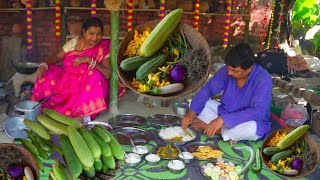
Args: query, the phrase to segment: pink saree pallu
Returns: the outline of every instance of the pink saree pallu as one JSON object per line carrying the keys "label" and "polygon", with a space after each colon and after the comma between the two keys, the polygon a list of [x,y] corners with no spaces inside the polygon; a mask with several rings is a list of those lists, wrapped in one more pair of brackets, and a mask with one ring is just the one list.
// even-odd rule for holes
{"label": "pink saree pallu", "polygon": [[[99,44],[92,48],[86,50],[80,51],[75,50],[67,52],[64,56],[62,66],[54,65],[49,65],[48,71],[44,73],[41,79],[37,79],[34,88],[31,100],[37,101],[50,95],[53,93],[58,93],[42,104],[42,108],[49,108],[70,117],[79,117],[95,115],[108,108],[109,100],[109,82],[98,69],[88,69],[88,64],[84,63],[77,66],[73,65],[74,60],[79,57],[87,56],[96,60],[97,64],[101,62],[109,52],[109,48],[110,44],[108,40],[102,40]],[[123,95],[125,91],[125,87],[123,85],[119,85],[119,97]]]}

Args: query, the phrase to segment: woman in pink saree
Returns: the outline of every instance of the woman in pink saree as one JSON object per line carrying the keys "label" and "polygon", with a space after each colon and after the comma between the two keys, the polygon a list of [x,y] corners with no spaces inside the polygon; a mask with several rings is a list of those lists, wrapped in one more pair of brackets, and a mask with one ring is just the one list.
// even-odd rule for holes
{"label": "woman in pink saree", "polygon": [[[110,44],[110,40],[102,40],[102,35],[103,25],[100,19],[96,18],[88,18],[83,24],[83,32],[82,36],[73,39],[67,42],[57,56],[58,61],[52,61],[45,63],[41,63],[37,71],[38,78],[35,84],[31,100],[38,101],[53,94],[54,94],[49,100],[42,104],[42,108],[49,108],[70,117],[80,117],[87,121],[96,117],[97,114],[107,109],[109,104],[109,79],[111,71],[109,59],[108,59]],[[119,83],[119,98],[125,93],[125,86]],[[62,65],[55,65],[62,59]]]}

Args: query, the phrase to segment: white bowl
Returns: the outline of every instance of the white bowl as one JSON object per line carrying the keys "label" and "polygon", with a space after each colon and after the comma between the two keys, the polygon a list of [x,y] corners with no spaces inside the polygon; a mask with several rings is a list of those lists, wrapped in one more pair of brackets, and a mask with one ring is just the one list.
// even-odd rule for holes
{"label": "white bowl", "polygon": [[135,153],[129,153],[127,154],[128,156],[129,157],[125,156],[125,161],[126,165],[130,167],[134,167],[140,164],[141,160],[141,159],[140,155],[139,155]]}
{"label": "white bowl", "polygon": [[172,173],[181,173],[182,171],[185,167],[185,163],[183,161],[179,160],[172,160],[172,161],[170,160],[167,164],[167,166]]}
{"label": "white bowl", "polygon": [[145,160],[146,160],[148,164],[153,165],[155,165],[159,163],[161,159],[160,156],[159,156],[156,154],[149,154],[145,156]]}
{"label": "white bowl", "polygon": [[179,159],[183,161],[183,162],[187,164],[192,162],[193,158],[194,160],[194,155],[192,153],[188,152],[182,152],[182,155],[180,152],[178,155]]}
{"label": "white bowl", "polygon": [[145,146],[137,145],[139,146],[136,146],[132,148],[132,152],[137,154],[141,156],[142,157],[149,153],[149,149]]}

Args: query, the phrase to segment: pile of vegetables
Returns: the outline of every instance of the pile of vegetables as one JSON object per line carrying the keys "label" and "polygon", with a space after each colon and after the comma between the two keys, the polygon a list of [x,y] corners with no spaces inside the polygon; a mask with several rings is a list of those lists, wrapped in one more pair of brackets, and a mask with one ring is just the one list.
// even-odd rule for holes
{"label": "pile of vegetables", "polygon": [[0,169],[0,179],[11,180],[33,180],[35,179],[33,174],[29,166],[14,165],[10,165],[7,169],[6,171]]}
{"label": "pile of vegetables", "polygon": [[[85,129],[81,123],[76,120],[63,115],[53,110],[44,108],[44,115],[38,115],[37,118],[38,122],[28,120],[24,120],[24,124],[31,130],[25,130],[30,140],[17,138],[15,141],[20,141],[22,144],[34,157],[40,170],[43,171],[44,167],[43,163],[39,157],[44,159],[48,159],[50,154],[54,151],[58,152],[64,159],[65,165],[58,161],[56,161],[49,172],[51,179],[79,179],[80,177],[84,177],[106,179],[109,177],[107,173],[112,170],[116,169],[116,161],[125,159],[122,147],[112,134],[101,125],[96,125],[90,130]],[[51,141],[50,132],[60,136],[60,148]]]}
{"label": "pile of vegetables", "polygon": [[239,180],[241,176],[240,177],[237,173],[241,171],[241,167],[239,166],[234,166],[236,165],[232,162],[225,162],[224,159],[221,158],[217,159],[216,165],[212,164],[213,163],[208,163],[202,166],[203,174],[213,180],[229,180],[227,179],[234,180]]}
{"label": "pile of vegetables", "polygon": [[[190,69],[195,69],[194,64],[183,63],[185,64],[179,62],[183,59],[193,58],[195,57],[185,56],[190,53],[191,48],[186,39],[183,31],[180,25],[180,32],[173,32],[179,23],[182,15],[182,9],[176,9],[168,14],[151,32],[149,26],[140,34],[135,30],[134,38],[130,41],[124,54],[127,58],[121,61],[120,66],[121,69],[126,72],[135,72],[135,77],[132,77],[131,84],[139,93],[149,93],[155,95],[169,94],[177,92],[183,89],[184,87],[183,81],[188,77],[195,78],[201,78],[201,75],[192,77],[188,75]],[[206,72],[206,70],[197,69],[196,71]],[[203,58],[204,54],[196,54]]]}
{"label": "pile of vegetables", "polygon": [[308,149],[305,139],[300,138],[309,130],[309,125],[303,125],[298,127],[289,133],[285,132],[282,133],[278,132],[276,134],[268,143],[268,147],[263,149],[263,154],[270,160],[266,163],[270,169],[279,173],[290,176],[298,175],[302,168],[304,163],[302,159],[303,154],[307,153]]}

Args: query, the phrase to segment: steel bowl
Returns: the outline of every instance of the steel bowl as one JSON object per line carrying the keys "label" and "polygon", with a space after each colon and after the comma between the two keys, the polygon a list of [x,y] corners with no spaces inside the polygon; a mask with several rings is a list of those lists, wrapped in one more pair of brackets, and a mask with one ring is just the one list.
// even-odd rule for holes
{"label": "steel bowl", "polygon": [[[128,155],[127,153],[128,157],[125,156],[125,164],[129,167],[135,167],[141,163],[141,158],[138,154],[134,153],[128,153]],[[132,161],[132,158],[137,159],[137,161]]]}
{"label": "steel bowl", "polygon": [[[179,160],[172,160],[172,161],[170,160],[167,164],[167,166],[170,171],[171,172],[177,174],[181,173],[185,167],[185,163],[183,161]],[[179,165],[176,169],[173,165],[172,167],[172,163],[176,165]]]}
{"label": "steel bowl", "polygon": [[149,154],[145,156],[145,161],[146,159],[147,164],[152,165],[156,165],[160,162],[161,158],[161,157],[156,154]]}
{"label": "steel bowl", "polygon": [[181,160],[186,164],[190,164],[194,159],[194,155],[192,153],[188,152],[180,152],[178,156],[180,160]]}
{"label": "steel bowl", "polygon": [[134,147],[132,147],[132,152],[137,154],[142,158],[147,154],[149,153],[149,149],[145,146],[138,145]]}
{"label": "steel bowl", "polygon": [[173,105],[173,111],[174,113],[182,116],[186,115],[189,110],[189,103],[187,102],[175,102]]}
{"label": "steel bowl", "polygon": [[37,121],[36,116],[39,114],[40,108],[41,105],[40,105],[35,108],[32,108],[40,103],[33,101],[22,101],[20,102],[14,106],[15,110],[18,111],[23,112],[24,114],[24,118],[29,120],[36,121]]}

